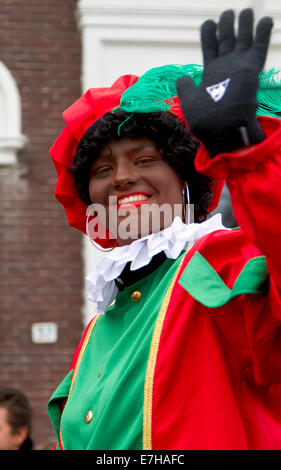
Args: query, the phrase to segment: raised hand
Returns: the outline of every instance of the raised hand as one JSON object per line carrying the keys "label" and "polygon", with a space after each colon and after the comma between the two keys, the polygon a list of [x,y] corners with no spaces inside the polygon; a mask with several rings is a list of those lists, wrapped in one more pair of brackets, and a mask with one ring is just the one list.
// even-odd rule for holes
{"label": "raised hand", "polygon": [[204,22],[201,29],[201,41],[204,70],[200,86],[196,87],[191,78],[187,77],[180,78],[177,82],[177,89],[183,113],[193,135],[201,141],[212,155],[233,150],[243,146],[256,144],[262,141],[265,137],[261,127],[256,117],[257,102],[256,97],[258,85],[258,77],[265,63],[273,23],[271,18],[265,17],[260,20],[256,28],[255,38],[253,32],[253,12],[250,8],[240,12],[237,38],[234,31],[234,14],[232,10],[228,10],[221,14],[218,25],[212,19]]}

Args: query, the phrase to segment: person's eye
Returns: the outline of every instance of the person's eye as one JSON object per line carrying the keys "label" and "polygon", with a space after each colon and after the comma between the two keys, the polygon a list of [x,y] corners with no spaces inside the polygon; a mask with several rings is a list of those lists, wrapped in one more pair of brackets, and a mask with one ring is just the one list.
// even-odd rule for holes
{"label": "person's eye", "polygon": [[159,158],[152,156],[144,156],[146,157],[141,157],[136,160],[136,164],[139,165],[143,165],[150,164],[154,162],[159,160]]}
{"label": "person's eye", "polygon": [[95,176],[100,177],[107,176],[110,171],[111,171],[112,167],[106,165],[99,167],[95,169],[94,168],[93,174],[94,178]]}

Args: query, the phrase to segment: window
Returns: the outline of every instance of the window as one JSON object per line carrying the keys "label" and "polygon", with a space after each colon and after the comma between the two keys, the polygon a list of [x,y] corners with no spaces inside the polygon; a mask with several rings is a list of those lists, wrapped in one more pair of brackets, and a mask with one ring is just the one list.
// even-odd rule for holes
{"label": "window", "polygon": [[19,149],[23,148],[27,141],[27,138],[21,134],[21,104],[18,89],[15,81],[8,69],[1,61],[0,64],[0,165],[12,165],[17,163],[17,153]]}

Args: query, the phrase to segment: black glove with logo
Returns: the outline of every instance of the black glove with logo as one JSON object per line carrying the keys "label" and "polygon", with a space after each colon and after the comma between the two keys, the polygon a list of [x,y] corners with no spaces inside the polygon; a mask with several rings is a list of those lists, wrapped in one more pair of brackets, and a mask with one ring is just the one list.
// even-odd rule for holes
{"label": "black glove with logo", "polygon": [[197,87],[190,77],[183,77],[177,80],[177,89],[183,113],[193,135],[199,139],[213,156],[222,152],[229,152],[244,146],[256,144],[264,140],[265,136],[256,116],[257,104],[256,96],[258,85],[258,77],[264,65],[267,53],[273,23],[271,18],[265,17],[260,20],[256,28],[255,38],[253,38],[253,11],[249,9],[244,9],[239,16],[238,34],[236,39],[234,31],[234,14],[232,10],[225,11],[220,17],[218,26],[211,20],[206,21],[201,27],[201,41],[204,70],[201,84]]}

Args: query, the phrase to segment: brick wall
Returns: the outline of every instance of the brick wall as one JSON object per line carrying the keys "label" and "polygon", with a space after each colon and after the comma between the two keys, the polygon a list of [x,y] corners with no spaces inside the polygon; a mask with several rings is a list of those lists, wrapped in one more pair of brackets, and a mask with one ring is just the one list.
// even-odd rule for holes
{"label": "brick wall", "polygon": [[[27,394],[33,409],[33,437],[37,448],[54,437],[46,411],[47,400],[68,369],[75,348],[81,336],[82,328],[81,314],[83,279],[81,255],[81,237],[79,232],[68,226],[64,212],[53,196],[56,176],[48,151],[63,125],[61,112],[80,96],[80,38],[74,16],[77,0],[1,0],[0,15],[0,59],[11,72],[18,86],[22,102],[22,131],[30,141],[18,157],[19,163],[14,167],[0,167],[0,384],[19,388]],[[50,322],[58,324],[58,342],[53,344],[34,344],[31,339],[31,325],[35,322]]]}

